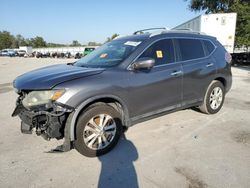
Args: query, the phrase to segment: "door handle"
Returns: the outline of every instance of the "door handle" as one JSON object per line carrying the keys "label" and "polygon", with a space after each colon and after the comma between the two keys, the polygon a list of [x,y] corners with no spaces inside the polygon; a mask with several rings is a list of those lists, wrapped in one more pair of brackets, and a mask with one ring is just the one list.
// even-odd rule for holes
{"label": "door handle", "polygon": [[209,63],[205,66],[208,67],[210,67],[214,65],[213,63]]}
{"label": "door handle", "polygon": [[176,76],[183,73],[181,72],[183,71],[175,71],[171,73],[171,76]]}

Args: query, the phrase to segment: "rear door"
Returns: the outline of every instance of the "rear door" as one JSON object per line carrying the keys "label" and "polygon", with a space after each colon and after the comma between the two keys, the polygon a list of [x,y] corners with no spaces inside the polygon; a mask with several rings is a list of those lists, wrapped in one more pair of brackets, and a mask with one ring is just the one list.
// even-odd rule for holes
{"label": "rear door", "polygon": [[149,70],[145,70],[131,71],[129,78],[130,85],[129,94],[129,100],[132,114],[130,114],[131,117],[140,116],[138,115],[145,116],[149,115],[174,108],[181,105],[181,95],[182,73],[182,68],[181,63],[176,63],[175,52],[174,53],[173,41],[170,39],[163,39],[156,42],[146,49],[143,53],[139,58],[148,57],[155,59],[155,66]]}
{"label": "rear door", "polygon": [[186,105],[195,103],[202,100],[205,94],[207,87],[213,76],[216,72],[215,62],[213,58],[209,56],[204,44],[204,40],[200,39],[184,38],[179,38],[181,39],[176,39],[177,47],[179,54],[179,59],[182,63],[183,71],[183,101],[182,105]]}

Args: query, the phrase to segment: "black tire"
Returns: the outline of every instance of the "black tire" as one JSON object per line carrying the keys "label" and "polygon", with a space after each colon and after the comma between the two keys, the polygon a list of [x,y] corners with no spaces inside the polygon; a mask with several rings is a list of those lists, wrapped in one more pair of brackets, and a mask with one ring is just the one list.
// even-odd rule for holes
{"label": "black tire", "polygon": [[[80,153],[85,156],[89,157],[93,157],[103,155],[105,154],[114,148],[118,142],[122,132],[122,129],[121,116],[117,110],[116,110],[111,106],[104,103],[102,103],[97,105],[93,105],[89,107],[82,113],[78,119],[76,127],[76,139],[74,142],[75,149]],[[84,137],[86,133],[84,133],[85,128],[91,119],[100,114],[106,114],[112,117],[112,121],[114,121],[116,126],[116,130],[115,134],[112,139],[107,146],[101,149],[92,149],[88,147],[84,140]]]}
{"label": "black tire", "polygon": [[[224,85],[219,81],[215,80],[211,82],[207,89],[205,96],[203,100],[203,102],[201,106],[199,106],[200,111],[207,114],[214,114],[218,112],[219,112],[223,105],[225,96],[225,90]],[[222,100],[220,104],[216,109],[213,109],[211,106],[210,102],[210,98],[211,94],[215,88],[216,88],[219,87],[221,89],[222,93]]]}

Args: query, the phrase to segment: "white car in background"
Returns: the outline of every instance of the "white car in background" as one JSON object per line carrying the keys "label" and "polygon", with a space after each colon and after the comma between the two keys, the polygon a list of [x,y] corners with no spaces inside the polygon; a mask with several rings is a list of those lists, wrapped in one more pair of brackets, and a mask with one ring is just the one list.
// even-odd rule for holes
{"label": "white car in background", "polygon": [[21,57],[25,57],[23,56],[27,53],[26,52],[25,50],[17,50],[16,53],[17,51],[17,56]]}

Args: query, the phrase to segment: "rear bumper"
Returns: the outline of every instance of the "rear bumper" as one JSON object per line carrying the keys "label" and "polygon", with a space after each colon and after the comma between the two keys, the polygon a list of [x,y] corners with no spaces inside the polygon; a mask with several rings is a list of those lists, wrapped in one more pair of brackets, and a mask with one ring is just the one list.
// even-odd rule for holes
{"label": "rear bumper", "polygon": [[226,93],[229,92],[230,88],[231,90],[232,84],[232,74],[229,76],[228,76],[226,85],[225,89]]}

